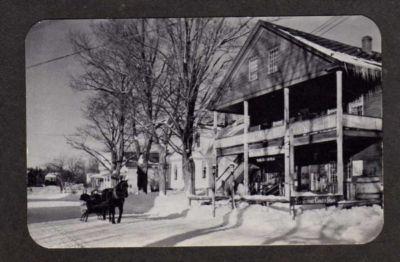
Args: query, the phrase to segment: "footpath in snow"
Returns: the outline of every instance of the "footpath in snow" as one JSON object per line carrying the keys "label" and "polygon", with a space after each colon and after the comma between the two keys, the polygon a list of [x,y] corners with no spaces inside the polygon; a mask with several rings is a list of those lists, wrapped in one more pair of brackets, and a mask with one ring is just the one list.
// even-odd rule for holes
{"label": "footpath in snow", "polygon": [[82,203],[78,201],[35,201],[33,202],[28,202],[27,205],[28,208],[44,208],[61,207],[82,206]]}
{"label": "footpath in snow", "polygon": [[341,244],[362,244],[373,240],[380,232],[383,225],[383,211],[379,206],[367,207],[355,207],[351,209],[340,209],[336,208],[305,210],[299,213],[294,220],[289,216],[289,205],[276,203],[268,207],[243,203],[239,204],[237,209],[232,210],[228,201],[221,201],[217,202],[216,217],[212,218],[211,206],[194,204],[189,209],[187,200],[184,194],[169,192],[168,196],[157,197],[153,207],[147,214],[124,214],[121,224],[112,225],[106,221],[99,220],[94,216],[89,217],[89,222],[85,223],[81,222],[77,219],[32,224],[28,225],[32,237],[38,244],[48,248],[99,247],[182,246],[214,246],[237,245],[276,245]]}
{"label": "footpath in snow", "polygon": [[28,200],[38,200],[36,199],[47,200],[60,199],[68,196],[71,193],[61,193],[60,191],[60,187],[56,186],[48,186],[44,187],[30,187],[31,191],[28,191],[27,196]]}

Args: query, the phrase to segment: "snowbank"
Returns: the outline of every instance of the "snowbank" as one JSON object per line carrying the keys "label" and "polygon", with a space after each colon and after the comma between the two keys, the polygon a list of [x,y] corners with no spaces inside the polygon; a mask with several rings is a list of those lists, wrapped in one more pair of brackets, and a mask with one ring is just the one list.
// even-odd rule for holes
{"label": "snowbank", "polygon": [[58,199],[63,198],[69,195],[69,193],[61,193],[60,191],[60,187],[58,186],[47,186],[43,187],[33,187],[29,188],[31,189],[28,193],[27,197],[29,200],[38,199]]}
{"label": "snowbank", "polygon": [[262,233],[264,237],[276,235],[276,240],[266,244],[330,244],[334,243],[343,244],[362,244],[373,240],[380,232],[383,226],[383,211],[379,206],[367,207],[355,207],[351,209],[340,209],[333,207],[328,208],[327,210],[323,209],[306,210],[299,213],[294,221],[288,213],[288,206],[284,204],[277,205],[273,205],[269,208],[258,205],[249,205],[243,215],[242,223],[239,228],[241,232],[244,232],[255,237]]}
{"label": "snowbank", "polygon": [[380,232],[383,226],[383,209],[376,205],[372,207],[354,207],[350,209],[339,209],[332,207],[325,211],[324,209],[308,210],[301,215],[304,227],[311,230],[317,228],[321,231],[321,234],[345,243],[347,242],[351,243],[360,244],[366,243],[373,240]]}
{"label": "snowbank", "polygon": [[333,207],[326,209],[303,210],[297,214],[295,221],[290,217],[288,204],[280,203],[273,204],[269,207],[258,205],[250,205],[244,202],[238,204],[237,209],[232,210],[229,201],[217,201],[216,218],[212,217],[212,205],[201,205],[195,200],[185,216],[176,216],[164,217],[165,215],[180,213],[187,210],[187,201],[179,202],[179,200],[187,200],[184,193],[169,192],[166,197],[157,197],[156,204],[150,213],[161,215],[156,218],[140,215],[124,216],[120,224],[113,225],[105,221],[93,219],[87,223],[83,223],[75,219],[29,224],[29,230],[32,237],[38,244],[50,248],[77,247],[128,247],[151,246],[159,247],[172,246],[206,246],[283,245],[358,244],[366,243],[374,239],[379,233],[383,225],[383,211],[379,206],[367,207],[357,207],[345,210]]}
{"label": "snowbank", "polygon": [[[186,216],[186,220],[213,220],[213,207],[211,204],[207,205],[201,204],[201,201],[192,201],[190,207]],[[231,209],[231,205],[229,201],[230,200],[222,200],[220,201],[216,201],[216,210],[215,210],[217,220],[218,218],[222,219],[222,217],[232,211]]]}
{"label": "snowbank", "polygon": [[188,199],[185,194],[184,192],[178,191],[167,191],[167,195],[162,196],[158,196],[155,198],[154,205],[147,213],[151,216],[166,216],[174,214],[179,214],[183,212],[188,209]]}
{"label": "snowbank", "polygon": [[[197,245],[217,246],[234,245],[302,245],[325,244],[363,244],[373,240],[381,231],[383,224],[383,211],[379,206],[367,207],[358,207],[343,210],[333,207],[326,209],[317,209],[298,212],[298,215],[294,221],[289,213],[289,205],[281,203],[274,204],[269,207],[258,205],[250,205],[246,203],[240,203],[236,210],[232,210],[227,206],[217,209],[216,219],[223,222],[220,227],[211,230],[205,234],[183,241],[179,245],[186,246]],[[206,207],[202,206],[200,207],[192,207],[188,214],[188,218],[195,219],[197,215],[197,222],[204,224],[204,217],[211,217],[206,212],[208,211]],[[214,219],[209,219],[210,224]]]}
{"label": "snowbank", "polygon": [[[297,208],[295,221],[290,214],[288,203],[274,203],[269,207],[258,205],[250,205],[244,202],[240,202],[236,209],[232,209],[229,200],[217,201],[215,219],[212,215],[212,205],[201,205],[201,201],[193,201],[189,208],[188,200],[184,192],[168,192],[167,196],[157,196],[154,206],[148,213],[153,217],[162,217],[187,212],[184,217],[179,217],[190,223],[210,229],[208,233],[180,243],[182,245],[279,245],[332,244],[359,244],[366,243],[374,239],[380,232],[383,226],[383,211],[380,206],[366,207],[355,207],[351,209],[340,209],[335,207],[311,209],[307,206]],[[279,197],[267,196],[250,196],[251,200],[278,200]],[[221,223],[219,229],[214,231],[215,223]]]}

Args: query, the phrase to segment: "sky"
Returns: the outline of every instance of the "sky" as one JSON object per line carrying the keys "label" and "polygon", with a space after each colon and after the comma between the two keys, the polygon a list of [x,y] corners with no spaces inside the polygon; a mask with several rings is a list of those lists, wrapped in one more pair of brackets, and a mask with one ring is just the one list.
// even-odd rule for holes
{"label": "sky", "polygon": [[[42,166],[53,159],[62,156],[87,157],[81,152],[73,149],[65,142],[65,136],[73,134],[76,128],[85,124],[81,111],[85,98],[90,94],[73,90],[69,86],[70,76],[79,74],[82,69],[73,56],[69,56],[32,67],[29,66],[67,55],[73,52],[68,40],[69,31],[79,30],[90,33],[90,25],[101,20],[46,20],[35,24],[28,33],[25,40],[26,56],[27,136],[27,159],[28,167]],[[373,50],[381,53],[381,35],[375,23],[366,17],[360,16],[343,17],[333,21],[332,17],[315,17],[282,17],[278,18],[266,17],[259,19],[270,20],[277,24],[308,32],[312,32],[323,37],[336,40],[354,46],[361,46],[361,38],[366,35],[370,35],[373,39]],[[332,21],[330,25],[318,31],[316,30],[327,21]]]}

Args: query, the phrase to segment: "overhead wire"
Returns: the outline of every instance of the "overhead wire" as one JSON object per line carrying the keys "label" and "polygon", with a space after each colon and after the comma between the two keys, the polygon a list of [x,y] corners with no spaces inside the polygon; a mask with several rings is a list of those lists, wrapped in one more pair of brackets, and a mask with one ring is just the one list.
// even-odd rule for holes
{"label": "overhead wire", "polygon": [[324,31],[320,33],[319,34],[319,35],[323,35],[330,31],[345,21],[350,17],[343,17],[342,19],[338,21],[333,25],[328,28]]}
{"label": "overhead wire", "polygon": [[328,26],[336,20],[339,18],[335,16],[336,17],[331,17],[323,23],[315,28],[315,29],[310,32],[312,34],[322,30]]}
{"label": "overhead wire", "polygon": [[[76,55],[83,52],[93,50],[106,45],[104,44],[102,45],[100,45],[92,47],[85,49],[79,50],[65,55],[57,57],[47,60],[34,64],[27,66],[26,65],[26,69],[30,69],[34,67],[40,66],[45,64],[60,60]],[[157,29],[147,31],[147,33],[155,32],[156,31],[160,29],[161,28],[157,28]],[[173,22],[172,24],[165,25],[165,28],[174,24]],[[137,34],[133,35],[128,36],[131,37],[139,35],[140,34]]]}

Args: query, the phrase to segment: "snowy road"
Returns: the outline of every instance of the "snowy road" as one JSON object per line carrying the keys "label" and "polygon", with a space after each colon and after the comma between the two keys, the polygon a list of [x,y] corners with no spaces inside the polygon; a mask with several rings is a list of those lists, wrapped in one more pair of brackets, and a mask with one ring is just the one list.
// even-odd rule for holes
{"label": "snowy road", "polygon": [[[28,224],[35,223],[53,221],[71,219],[78,219],[81,215],[79,198],[80,194],[71,195],[61,198],[58,196],[52,199],[50,197],[46,197],[43,193],[40,197],[28,198],[28,204],[27,202],[28,210],[27,209],[28,217]],[[130,194],[128,198],[126,199],[124,207],[124,212],[129,214],[136,213],[144,213],[152,208],[154,200],[157,195],[156,193],[150,193],[148,194],[142,194],[138,195]],[[44,195],[45,198],[41,197]]]}
{"label": "snowy road", "polygon": [[358,207],[348,210],[341,210],[333,207],[326,209],[306,210],[293,221],[288,213],[288,207],[283,204],[274,205],[270,207],[255,205],[250,206],[243,203],[238,209],[232,211],[228,203],[217,208],[216,218],[211,218],[210,206],[195,206],[190,209],[184,209],[179,213],[165,215],[157,212],[139,215],[125,215],[121,224],[112,225],[105,221],[98,220],[94,217],[90,217],[89,222],[85,223],[75,219],[41,223],[34,223],[28,225],[32,238],[39,244],[48,248],[101,247],[179,246],[264,245],[305,244],[342,244],[365,243],[374,239],[380,233],[383,223],[383,211],[379,206],[369,207]]}

